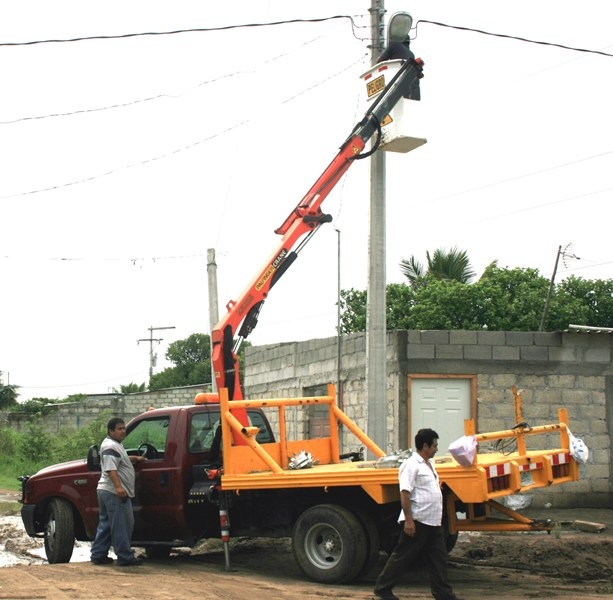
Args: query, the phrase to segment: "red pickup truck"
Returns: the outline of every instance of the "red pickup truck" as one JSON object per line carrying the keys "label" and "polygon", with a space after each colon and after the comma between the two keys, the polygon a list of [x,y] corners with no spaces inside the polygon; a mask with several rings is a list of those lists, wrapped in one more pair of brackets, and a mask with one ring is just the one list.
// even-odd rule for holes
{"label": "red pickup truck", "polygon": [[[146,548],[148,555],[161,556],[168,555],[172,546],[192,546],[201,538],[220,537],[218,506],[206,494],[215,492],[206,474],[206,469],[219,465],[219,440],[214,437],[219,427],[220,417],[219,404],[198,405],[151,410],[140,415],[129,423],[124,445],[129,454],[143,454],[148,460],[137,465],[136,496],[134,503],[135,523],[133,545]],[[22,519],[27,533],[33,537],[44,537],[46,554],[50,563],[69,562],[73,551],[74,540],[93,540],[98,522],[98,509],[96,488],[100,474],[95,448],[91,448],[87,460],[79,460],[46,467],[31,477],[23,478]],[[261,409],[248,410],[249,421],[259,429],[257,440],[261,443],[274,442],[274,437],[269,423]],[[235,535],[247,535],[253,528],[241,518],[242,510],[236,510],[232,525]],[[246,496],[235,498],[238,504],[244,503]]]}

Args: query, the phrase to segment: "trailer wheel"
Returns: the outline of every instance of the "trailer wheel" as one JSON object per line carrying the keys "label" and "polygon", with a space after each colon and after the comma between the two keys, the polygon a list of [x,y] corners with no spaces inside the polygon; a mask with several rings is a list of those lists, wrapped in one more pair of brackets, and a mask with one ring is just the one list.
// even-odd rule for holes
{"label": "trailer wheel", "polygon": [[62,499],[56,498],[51,500],[45,514],[44,544],[46,556],[50,564],[69,562],[73,552],[75,536],[74,517],[72,509],[69,503]]}
{"label": "trailer wheel", "polygon": [[294,527],[292,542],[294,556],[298,565],[308,577],[319,583],[346,583],[352,581],[361,573],[367,559],[367,543],[365,530],[356,516],[345,508],[331,504],[322,504],[310,508],[300,515]]}

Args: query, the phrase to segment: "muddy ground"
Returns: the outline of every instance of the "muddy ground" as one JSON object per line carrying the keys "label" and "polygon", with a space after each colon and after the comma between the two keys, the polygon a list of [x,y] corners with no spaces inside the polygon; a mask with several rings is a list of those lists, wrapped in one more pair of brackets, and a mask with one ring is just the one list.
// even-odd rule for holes
{"label": "muddy ground", "polygon": [[[370,599],[373,581],[385,558],[382,554],[380,562],[365,579],[350,585],[321,585],[306,580],[294,563],[289,540],[236,539],[231,542],[229,570],[226,565],[223,547],[216,541],[207,542],[195,551],[183,550],[164,560],[149,560],[141,567],[93,566],[88,561],[88,545],[79,545],[70,564],[49,565],[41,557],[41,542],[25,537],[19,516],[0,516],[0,560],[4,567],[0,569],[0,600],[53,600],[109,598],[143,600],[206,600],[210,599],[241,600],[249,598],[317,600],[328,598]],[[593,598],[613,600],[613,510],[573,510],[531,509],[524,514],[552,519],[559,524],[553,533],[523,533],[461,534],[455,549],[450,556],[450,580],[460,598],[485,600],[502,598],[509,600],[532,598],[575,600]],[[401,599],[431,598],[427,582],[421,572],[409,574],[394,590]],[[600,533],[578,531],[572,526],[577,520],[604,524],[606,528]]]}

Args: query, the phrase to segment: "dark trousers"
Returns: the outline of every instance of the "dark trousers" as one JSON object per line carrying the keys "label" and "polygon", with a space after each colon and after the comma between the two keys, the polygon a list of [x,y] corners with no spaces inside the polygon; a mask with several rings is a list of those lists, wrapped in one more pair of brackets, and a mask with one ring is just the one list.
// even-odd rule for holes
{"label": "dark trousers", "polygon": [[447,552],[441,526],[429,526],[416,521],[416,531],[414,537],[407,536],[404,532],[404,523],[401,523],[402,528],[398,542],[377,579],[374,589],[375,593],[385,594],[385,592],[390,592],[404,572],[419,558],[423,557],[427,565],[430,584],[432,594],[436,600],[448,600],[454,598],[454,594],[447,577]]}

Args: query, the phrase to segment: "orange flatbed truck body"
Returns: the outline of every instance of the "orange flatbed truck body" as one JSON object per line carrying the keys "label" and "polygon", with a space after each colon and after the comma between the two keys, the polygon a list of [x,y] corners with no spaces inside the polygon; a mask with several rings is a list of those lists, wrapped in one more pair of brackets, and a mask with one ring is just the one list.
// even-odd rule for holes
{"label": "orange flatbed truck body", "polygon": [[[382,467],[378,460],[355,462],[345,462],[340,459],[338,430],[341,425],[350,429],[359,441],[380,459],[386,454],[336,406],[334,385],[329,385],[328,396],[269,400],[230,400],[224,388],[220,394],[223,458],[221,490],[239,493],[243,490],[306,488],[323,488],[359,486],[378,504],[399,502],[398,467]],[[504,439],[515,440],[517,447],[515,452],[476,453],[472,466],[462,466],[449,455],[435,458],[440,482],[448,488],[447,499],[448,526],[451,535],[463,530],[522,530],[549,529],[548,524],[530,520],[496,501],[506,496],[577,480],[579,475],[578,464],[570,455],[567,410],[559,409],[559,423],[533,427],[523,427],[487,433],[474,434],[474,420],[465,420],[466,435],[476,435],[477,443]],[[288,441],[285,429],[285,408],[294,406],[307,407],[314,404],[328,405],[330,437]],[[255,439],[257,428],[244,427],[232,414],[230,407],[276,409],[279,416],[279,440],[269,444],[258,444]],[[559,433],[559,447],[547,450],[526,450],[526,437]],[[307,469],[289,469],[290,457],[302,451],[309,452],[317,463]],[[506,519],[493,519],[490,513],[492,508],[503,514]],[[243,436],[244,444],[234,445],[232,434]],[[458,502],[467,518],[456,518]],[[476,504],[481,510],[473,510]]]}

